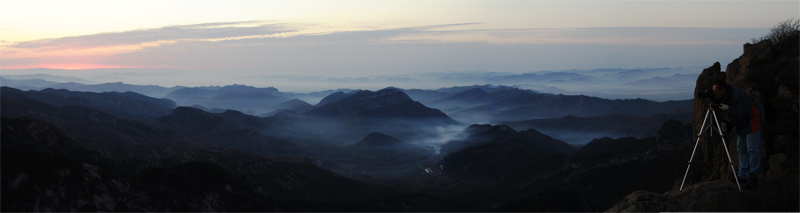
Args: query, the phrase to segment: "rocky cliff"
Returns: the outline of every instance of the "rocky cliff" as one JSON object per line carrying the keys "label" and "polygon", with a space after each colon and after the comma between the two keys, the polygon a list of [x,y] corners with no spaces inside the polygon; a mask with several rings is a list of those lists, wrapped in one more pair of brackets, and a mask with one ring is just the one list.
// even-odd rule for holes
{"label": "rocky cliff", "polygon": [[[722,79],[730,84],[751,94],[757,101],[764,111],[766,122],[762,130],[762,164],[761,177],[770,180],[784,178],[784,174],[791,173],[797,176],[798,160],[798,100],[798,36],[778,44],[773,44],[769,39],[755,44],[744,44],[744,54],[727,65],[726,72],[721,72],[719,62],[704,70],[698,78],[695,92],[710,89],[714,81]],[[689,173],[694,181],[705,181],[731,177],[732,173],[719,136],[711,137],[706,133],[700,137],[700,142],[695,160],[701,167]],[[696,142],[706,111],[706,107],[700,99],[695,96],[693,110],[694,117],[693,124],[694,140]],[[736,135],[734,131],[725,132],[725,141],[731,154],[734,167],[738,166],[738,159],[736,153]],[[728,120],[722,111],[718,111],[717,115],[720,119]]]}
{"label": "rocky cliff", "polygon": [[[722,72],[719,62],[703,70],[696,82],[694,104],[692,108],[693,118],[692,124],[693,136],[692,142],[700,140],[686,182],[685,190],[681,192],[676,188],[664,194],[658,194],[647,192],[636,192],[621,200],[611,211],[759,211],[769,209],[784,211],[798,211],[798,131],[800,127],[798,119],[798,85],[800,77],[798,69],[798,56],[800,52],[798,48],[798,32],[776,44],[767,39],[754,44],[744,44],[742,55],[728,64],[726,70]],[[739,192],[735,184],[723,184],[720,179],[732,178],[733,173],[720,136],[716,133],[712,136],[708,132],[698,137],[707,107],[706,103],[696,96],[697,92],[712,88],[712,84],[718,80],[725,80],[731,85],[750,93],[762,108],[766,121],[762,129],[762,166],[758,188]],[[723,132],[734,168],[739,169],[736,148],[736,130]],[[710,197],[727,197],[737,200],[736,205],[726,205],[721,201],[715,201]],[[774,199],[787,202],[778,202],[768,208],[760,202]],[[717,110],[718,119],[728,120],[723,111]],[[684,207],[677,209],[668,207],[677,204]]]}

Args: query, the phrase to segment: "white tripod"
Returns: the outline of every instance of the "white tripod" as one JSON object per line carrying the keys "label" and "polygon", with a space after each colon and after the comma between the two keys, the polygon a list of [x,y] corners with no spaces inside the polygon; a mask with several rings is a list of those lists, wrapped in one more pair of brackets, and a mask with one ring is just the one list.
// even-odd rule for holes
{"label": "white tripod", "polygon": [[[681,191],[689,171],[693,157],[700,140],[700,136],[708,130],[713,128],[714,124],[716,124],[716,129],[722,139],[723,144],[733,173],[738,187],[741,192],[741,187],[739,183],[738,178],[734,169],[730,155],[724,137],[724,135],[721,129],[715,112],[713,109],[714,105],[712,101],[708,101],[708,107],[703,123],[701,127],[701,132],[697,135],[698,137],[697,141],[690,158],[688,166],[679,191]],[[706,126],[706,121],[708,121],[709,113],[712,113],[714,120],[713,122],[709,122],[709,126]],[[713,138],[713,130],[710,133]]]}

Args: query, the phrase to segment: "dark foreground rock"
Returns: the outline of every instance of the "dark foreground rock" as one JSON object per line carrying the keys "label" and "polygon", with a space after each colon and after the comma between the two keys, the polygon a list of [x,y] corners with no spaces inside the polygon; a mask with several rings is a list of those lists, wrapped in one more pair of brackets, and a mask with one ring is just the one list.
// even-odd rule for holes
{"label": "dark foreground rock", "polygon": [[709,181],[687,186],[680,192],[677,188],[665,193],[656,193],[644,191],[636,191],[621,200],[606,212],[662,212],[666,211],[691,212],[701,211],[708,212],[721,212],[744,211],[748,212],[761,211],[798,211],[797,204],[798,198],[798,183],[784,179],[779,181],[760,181],[758,186],[754,189],[744,189],[740,193],[735,182],[725,180]]}
{"label": "dark foreground rock", "polygon": [[596,208],[591,205],[579,195],[563,190],[549,190],[527,198],[504,205],[494,210],[499,211],[528,212],[596,212]]}

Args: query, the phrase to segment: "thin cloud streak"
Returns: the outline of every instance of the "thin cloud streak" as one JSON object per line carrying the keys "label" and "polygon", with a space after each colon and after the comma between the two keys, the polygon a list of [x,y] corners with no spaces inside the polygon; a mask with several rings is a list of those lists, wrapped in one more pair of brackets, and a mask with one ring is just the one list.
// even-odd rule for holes
{"label": "thin cloud streak", "polygon": [[[47,39],[21,42],[12,44],[6,46],[13,48],[52,50],[78,48],[76,49],[94,48],[106,46],[136,45],[151,42],[178,40],[231,38],[249,36],[278,34],[298,31],[295,29],[290,29],[286,28],[286,24],[264,24],[264,21],[245,21],[243,22],[230,22],[208,23],[188,25],[170,26],[158,28],[135,30],[120,32],[111,32],[88,35]],[[256,26],[240,26],[243,25],[252,25],[259,24]]]}

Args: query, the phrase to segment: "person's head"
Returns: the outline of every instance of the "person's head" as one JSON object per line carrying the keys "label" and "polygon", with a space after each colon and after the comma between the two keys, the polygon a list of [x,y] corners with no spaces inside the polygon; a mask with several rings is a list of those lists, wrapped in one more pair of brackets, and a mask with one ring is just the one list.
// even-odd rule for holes
{"label": "person's head", "polygon": [[719,100],[723,99],[725,95],[728,91],[729,89],[729,85],[723,80],[719,80],[714,83],[712,88],[714,93],[715,98]]}

